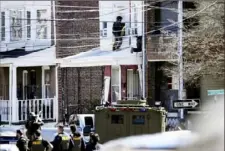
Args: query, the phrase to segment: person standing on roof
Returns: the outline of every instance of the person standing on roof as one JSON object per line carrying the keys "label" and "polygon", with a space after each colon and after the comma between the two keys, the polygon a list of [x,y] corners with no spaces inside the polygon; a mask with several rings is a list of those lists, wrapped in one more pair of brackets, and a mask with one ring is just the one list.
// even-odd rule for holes
{"label": "person standing on roof", "polygon": [[61,125],[58,125],[58,133],[55,137],[53,141],[54,142],[51,142],[53,146],[53,151],[72,151],[72,150],[74,146],[73,142],[70,137],[71,136],[69,136],[64,132],[64,128],[63,124],[59,124]]}
{"label": "person standing on roof", "polygon": [[115,38],[114,41],[113,47],[113,51],[117,50],[121,47],[122,43],[123,37],[125,34],[125,23],[122,23],[122,18],[121,16],[117,16],[116,20],[117,21],[113,23],[113,27],[112,32]]}
{"label": "person standing on roof", "polygon": [[24,136],[21,130],[17,130],[16,132],[16,136],[18,139],[18,140],[16,144],[17,148],[18,146],[19,151],[28,151],[29,150],[28,147],[28,141]]}

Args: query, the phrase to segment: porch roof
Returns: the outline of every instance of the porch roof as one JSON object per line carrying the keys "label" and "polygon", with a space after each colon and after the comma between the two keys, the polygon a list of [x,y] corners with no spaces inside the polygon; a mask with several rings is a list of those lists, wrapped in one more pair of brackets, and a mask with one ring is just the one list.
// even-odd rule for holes
{"label": "porch roof", "polygon": [[133,53],[133,55],[130,51],[131,48],[126,48],[119,51],[114,51],[100,50],[100,48],[95,48],[86,52],[82,52],[76,55],[71,56],[60,59],[56,59],[58,60],[56,62],[60,64],[60,67],[83,67],[98,66],[117,65],[136,65],[141,64],[142,60],[141,62],[142,58],[141,53]]}
{"label": "porch roof", "polygon": [[27,55],[22,56],[15,58],[5,58],[0,60],[0,66],[6,66],[10,64],[14,64],[13,65],[18,67],[25,66],[40,66],[55,65],[56,54],[55,53],[55,46],[53,46],[42,50],[27,54]]}

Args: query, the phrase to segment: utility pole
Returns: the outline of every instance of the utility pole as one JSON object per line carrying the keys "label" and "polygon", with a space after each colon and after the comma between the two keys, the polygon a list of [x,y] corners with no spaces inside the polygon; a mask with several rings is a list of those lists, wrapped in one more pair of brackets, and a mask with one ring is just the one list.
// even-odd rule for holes
{"label": "utility pole", "polygon": [[146,98],[145,93],[146,95],[145,87],[146,89],[145,84],[145,78],[146,70],[145,72],[146,68],[146,56],[145,41],[145,10],[144,12],[145,7],[144,4],[145,6],[145,1],[143,0],[142,3],[142,62],[143,60],[142,65],[142,72],[143,70],[142,74],[143,78],[142,76],[142,88],[143,98],[144,100]]}
{"label": "utility pole", "polygon": [[[182,46],[183,42],[183,2],[182,0],[178,0],[178,35],[179,33],[178,38],[178,50],[179,56],[178,60],[179,68],[179,93],[178,95],[180,100],[184,99],[183,98],[183,44]],[[180,115],[180,119],[184,119],[184,109],[180,109],[179,111]]]}

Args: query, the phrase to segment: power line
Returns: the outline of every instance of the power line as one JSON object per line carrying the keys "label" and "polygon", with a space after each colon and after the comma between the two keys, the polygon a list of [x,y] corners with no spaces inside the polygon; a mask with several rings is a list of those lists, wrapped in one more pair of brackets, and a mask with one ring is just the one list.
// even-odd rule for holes
{"label": "power line", "polygon": [[[65,19],[28,19],[30,20],[34,20],[49,21],[74,21],[85,20],[89,19],[87,20],[96,20],[101,19],[100,17],[104,16],[112,14],[118,12],[122,11],[126,9],[129,9],[129,6],[128,8],[124,8],[117,11],[113,11],[109,13],[101,15],[99,17],[87,18],[81,18]],[[154,6],[149,6],[151,7],[147,9],[141,10],[141,12],[151,10],[152,8],[156,8],[159,9],[160,7]],[[162,9],[166,9],[175,11],[174,10],[174,9],[167,8],[165,7],[161,7],[161,8]],[[126,11],[124,14],[128,15],[133,14],[138,12],[127,13]],[[27,18],[18,18],[16,19],[23,20],[27,20]],[[144,6],[148,6],[150,5],[142,5],[141,9],[142,8],[146,7]],[[90,10],[82,10],[81,11],[87,12]],[[133,6],[131,7],[138,8],[140,7]],[[102,11],[98,9],[98,10],[95,11]],[[93,10],[89,11],[92,12],[93,12]],[[4,18],[7,19],[11,19],[9,18]],[[161,1],[165,1],[167,0],[163,0]],[[156,3],[155,1],[154,3]],[[57,11],[56,12],[57,14]],[[140,14],[140,11],[139,12]]]}
{"label": "power line", "polygon": [[[193,17],[200,13],[206,9],[214,5],[217,1],[215,1],[215,2],[206,7],[192,15],[187,17],[188,18],[182,19],[185,20],[189,18]],[[169,25],[158,29],[156,30],[152,30],[148,32],[145,32],[145,34],[153,33],[153,32],[165,29],[165,28],[170,27],[179,23],[180,22],[176,22],[174,23]],[[94,45],[88,45],[73,47],[60,47],[63,48],[78,48],[82,47],[95,46],[100,44],[96,44]],[[134,36],[136,35],[130,35],[126,37]],[[33,45],[32,47],[34,47]]]}

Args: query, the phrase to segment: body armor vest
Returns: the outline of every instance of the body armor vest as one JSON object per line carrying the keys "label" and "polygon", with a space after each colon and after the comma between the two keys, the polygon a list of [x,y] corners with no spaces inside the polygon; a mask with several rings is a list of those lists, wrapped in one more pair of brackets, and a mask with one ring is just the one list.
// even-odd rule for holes
{"label": "body armor vest", "polygon": [[79,136],[71,136],[74,144],[74,146],[72,150],[73,151],[80,151],[81,139],[81,137]]}
{"label": "body armor vest", "polygon": [[31,151],[45,151],[46,147],[45,148],[42,142],[42,140],[35,140],[32,142]]}
{"label": "body armor vest", "polygon": [[64,134],[59,134],[59,135],[62,139],[62,141],[60,145],[61,145],[63,151],[66,150],[70,149],[69,148],[70,137]]}

